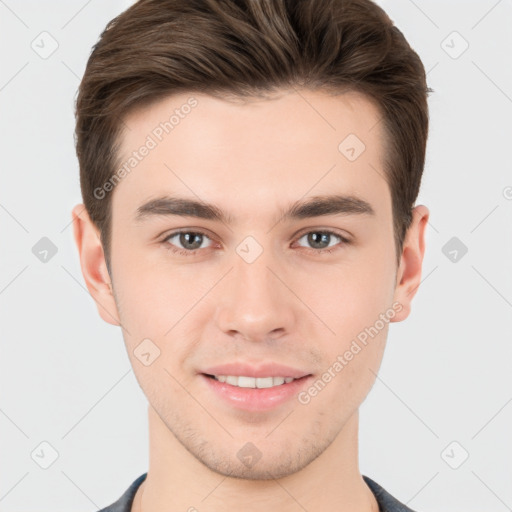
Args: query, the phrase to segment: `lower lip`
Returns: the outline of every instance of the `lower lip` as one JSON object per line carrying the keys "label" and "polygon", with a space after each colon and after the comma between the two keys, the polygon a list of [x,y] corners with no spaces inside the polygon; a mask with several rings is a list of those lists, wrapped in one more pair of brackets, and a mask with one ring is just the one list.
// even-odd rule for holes
{"label": "lower lip", "polygon": [[232,407],[250,411],[263,411],[275,408],[293,398],[309,381],[312,377],[311,375],[296,379],[291,382],[269,388],[245,388],[231,385],[206,376],[204,373],[200,375],[214,393],[229,403]]}

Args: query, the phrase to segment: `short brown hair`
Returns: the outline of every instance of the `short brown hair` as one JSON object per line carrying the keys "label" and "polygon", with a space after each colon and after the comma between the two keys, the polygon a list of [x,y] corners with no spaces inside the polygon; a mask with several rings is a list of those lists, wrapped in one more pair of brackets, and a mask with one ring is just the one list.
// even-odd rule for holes
{"label": "short brown hair", "polygon": [[80,169],[80,181],[83,200],[91,219],[99,229],[106,259],[109,266],[111,227],[111,193],[99,200],[94,192],[112,177],[119,163],[117,154],[124,117],[137,107],[143,107],[177,92],[196,91],[213,95],[245,98],[264,95],[282,88],[302,87],[339,93],[353,90],[362,93],[378,107],[386,140],[384,169],[392,200],[395,243],[398,259],[402,251],[404,238],[412,219],[412,209],[418,194],[424,166],[429,122],[427,95],[433,90],[427,87],[425,70],[420,59],[384,11],[370,0],[140,0],[109,23],[93,48],[78,93],[76,104],[76,148]]}

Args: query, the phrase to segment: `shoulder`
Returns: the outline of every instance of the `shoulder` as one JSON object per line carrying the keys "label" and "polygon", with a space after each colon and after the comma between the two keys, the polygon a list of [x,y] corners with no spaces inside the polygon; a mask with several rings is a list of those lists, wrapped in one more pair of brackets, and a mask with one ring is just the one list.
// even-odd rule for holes
{"label": "shoulder", "polygon": [[[378,503],[380,512],[415,512],[404,504],[396,499],[381,486],[369,477],[363,475],[363,478],[373,493]],[[138,488],[146,478],[147,472],[136,478],[124,493],[118,500],[107,507],[100,510],[99,512],[130,512],[134,497]]]}
{"label": "shoulder", "polygon": [[107,507],[100,510],[99,512],[130,512],[133,501],[137,490],[142,483],[145,479],[148,473],[144,473],[137,478],[133,482],[124,493],[118,500]]}
{"label": "shoulder", "polygon": [[415,512],[404,504],[395,498],[389,493],[381,486],[370,478],[363,475],[363,478],[373,493],[379,505],[380,512]]}

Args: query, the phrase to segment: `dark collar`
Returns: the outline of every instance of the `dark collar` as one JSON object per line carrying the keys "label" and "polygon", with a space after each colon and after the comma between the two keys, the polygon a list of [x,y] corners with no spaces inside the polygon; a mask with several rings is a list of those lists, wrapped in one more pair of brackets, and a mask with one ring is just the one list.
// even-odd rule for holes
{"label": "dark collar", "polygon": [[[390,494],[382,487],[370,478],[363,475],[363,478],[375,496],[378,503],[380,512],[415,512],[399,501]],[[146,478],[147,472],[138,477],[125,492],[116,502],[109,506],[100,510],[99,512],[130,512],[135,495],[138,488]]]}

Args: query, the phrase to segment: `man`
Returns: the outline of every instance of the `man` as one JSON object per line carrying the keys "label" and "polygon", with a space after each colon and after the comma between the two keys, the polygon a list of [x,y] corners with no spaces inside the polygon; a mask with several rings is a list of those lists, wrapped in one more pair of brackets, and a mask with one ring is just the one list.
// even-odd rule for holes
{"label": "man", "polygon": [[84,203],[73,209],[74,231],[84,279],[104,321],[121,327],[134,373],[149,402],[150,466],[107,511],[315,511],[365,512],[410,510],[370,478],[361,475],[358,465],[358,410],[373,385],[383,356],[389,323],[405,320],[420,282],[428,208],[415,204],[423,171],[428,128],[427,85],[422,62],[384,12],[369,0],[140,0],[108,25],[92,52],[80,87],[76,109],[76,138]]}

